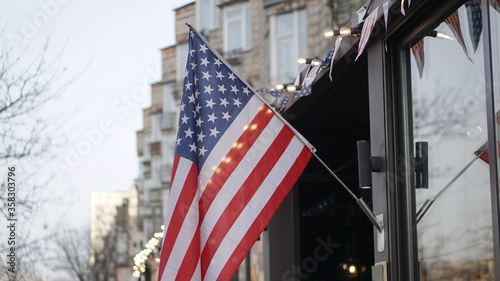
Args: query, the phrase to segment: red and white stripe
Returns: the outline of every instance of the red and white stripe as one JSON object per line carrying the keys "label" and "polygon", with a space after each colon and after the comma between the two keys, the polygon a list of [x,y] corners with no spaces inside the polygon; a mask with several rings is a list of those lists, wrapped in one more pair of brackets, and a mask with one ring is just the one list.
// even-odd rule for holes
{"label": "red and white stripe", "polygon": [[317,75],[317,74],[319,67],[320,66],[312,65],[311,65],[307,75],[305,79],[304,78],[305,84],[305,86],[308,87],[311,85]]}
{"label": "red and white stripe", "polygon": [[167,218],[160,263],[159,280],[230,280],[236,270],[293,185],[304,169],[312,154],[309,147],[292,132],[258,97],[254,95],[215,146],[199,171],[197,166],[189,160],[176,156],[174,162],[171,189],[167,209]]}
{"label": "red and white stripe", "polygon": [[380,5],[365,19],[362,30],[358,49],[358,53],[356,59],[354,60],[356,60],[361,56],[373,30],[375,24],[378,18],[378,14],[380,9]]}
{"label": "red and white stripe", "polygon": [[467,56],[468,58],[468,53],[462,33],[458,11],[455,11],[455,12],[445,19],[445,21],[450,29],[453,33],[456,39],[463,49]]}

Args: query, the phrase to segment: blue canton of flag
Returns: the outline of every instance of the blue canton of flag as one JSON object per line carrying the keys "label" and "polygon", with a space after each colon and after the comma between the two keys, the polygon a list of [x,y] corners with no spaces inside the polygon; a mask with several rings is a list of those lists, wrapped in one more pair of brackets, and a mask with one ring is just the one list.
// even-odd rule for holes
{"label": "blue canton of flag", "polygon": [[482,32],[482,23],[481,4],[481,0],[470,0],[465,3],[467,8],[468,22],[470,35],[475,52],[479,44],[480,37]]}
{"label": "blue canton of flag", "polygon": [[187,158],[197,164],[199,168],[203,166],[204,161],[222,135],[254,94],[224,63],[209,50],[202,40],[191,32],[190,49],[188,57],[184,81],[184,86],[180,109],[180,116],[177,142],[176,155]]}
{"label": "blue canton of flag", "polygon": [[320,69],[321,68],[329,67],[331,63],[331,61],[333,54],[335,48],[333,48],[333,49],[329,51],[325,58],[321,61],[320,65]]}

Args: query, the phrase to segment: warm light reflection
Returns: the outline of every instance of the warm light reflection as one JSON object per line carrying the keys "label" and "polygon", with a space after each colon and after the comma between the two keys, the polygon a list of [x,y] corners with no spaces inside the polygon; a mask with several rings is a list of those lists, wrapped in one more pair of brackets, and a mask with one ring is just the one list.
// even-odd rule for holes
{"label": "warm light reflection", "polygon": [[443,33],[439,32],[437,32],[436,35],[436,37],[450,40],[454,40],[453,38]]}
{"label": "warm light reflection", "polygon": [[351,29],[347,27],[342,27],[340,30],[340,35],[342,36],[346,36],[351,35]]}
{"label": "warm light reflection", "polygon": [[307,63],[307,59],[305,58],[300,58],[296,61],[300,64],[306,64]]}
{"label": "warm light reflection", "polygon": [[295,92],[296,90],[296,86],[294,85],[288,85],[287,87],[287,91],[290,92]]}
{"label": "warm light reflection", "polygon": [[356,267],[354,265],[350,265],[352,266],[349,266],[349,273],[353,274],[356,273]]}
{"label": "warm light reflection", "polygon": [[334,35],[334,31],[332,30],[325,30],[324,33],[324,38],[329,39],[333,37]]}
{"label": "warm light reflection", "polygon": [[250,128],[253,130],[257,129],[257,124],[253,124],[253,126],[252,124]]}

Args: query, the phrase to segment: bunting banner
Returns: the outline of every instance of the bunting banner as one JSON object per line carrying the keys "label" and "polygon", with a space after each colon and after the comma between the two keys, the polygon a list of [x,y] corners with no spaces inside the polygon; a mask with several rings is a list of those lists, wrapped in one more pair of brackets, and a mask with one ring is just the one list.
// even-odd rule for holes
{"label": "bunting banner", "polygon": [[257,93],[266,94],[268,94],[272,96],[277,98],[281,96],[284,90],[280,90],[272,89],[264,88],[266,89],[260,89],[256,90]]}
{"label": "bunting banner", "polygon": [[422,78],[423,74],[424,64],[425,60],[424,59],[424,43],[423,39],[421,40],[411,48],[411,50],[414,56],[417,66],[420,78]]}
{"label": "bunting banner", "polygon": [[480,38],[482,31],[482,21],[481,4],[481,0],[470,0],[465,3],[467,11],[467,15],[469,27],[469,32],[473,47],[475,53],[479,44]]}
{"label": "bunting banner", "polygon": [[470,59],[468,53],[462,33],[458,11],[455,11],[455,12],[445,19],[445,22],[453,33],[458,43],[460,44],[464,51],[467,57]]}
{"label": "bunting banner", "polygon": [[178,131],[170,191],[166,211],[165,231],[161,251],[158,280],[162,281],[173,280],[230,280],[267,224],[306,166],[315,149],[304,139],[279,115],[275,113],[208,43],[197,31],[191,28],[189,42],[189,48],[180,109]]}
{"label": "bunting banner", "polygon": [[380,9],[380,5],[365,19],[362,30],[358,49],[358,53],[356,58],[355,61],[361,56],[373,30],[375,24],[378,18],[378,14]]}

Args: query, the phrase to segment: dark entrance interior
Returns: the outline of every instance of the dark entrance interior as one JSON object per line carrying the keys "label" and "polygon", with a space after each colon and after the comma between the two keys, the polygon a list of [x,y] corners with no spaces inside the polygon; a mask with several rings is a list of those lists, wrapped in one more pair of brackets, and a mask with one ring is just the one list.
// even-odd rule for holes
{"label": "dark entrance interior", "polygon": [[[294,189],[294,209],[299,211],[294,222],[299,233],[295,237],[295,244],[298,249],[294,262],[296,266],[292,280],[371,280],[371,267],[373,263],[373,227],[356,203],[343,188],[313,157]],[[370,140],[367,63],[365,59],[347,67],[339,66],[338,69],[349,69],[348,72],[336,74],[333,83],[326,73],[314,86],[312,95],[302,98],[290,107],[284,115],[291,123],[317,150],[317,154],[358,197],[362,197],[371,206],[371,189],[360,189],[358,183],[357,152],[357,140]]]}

